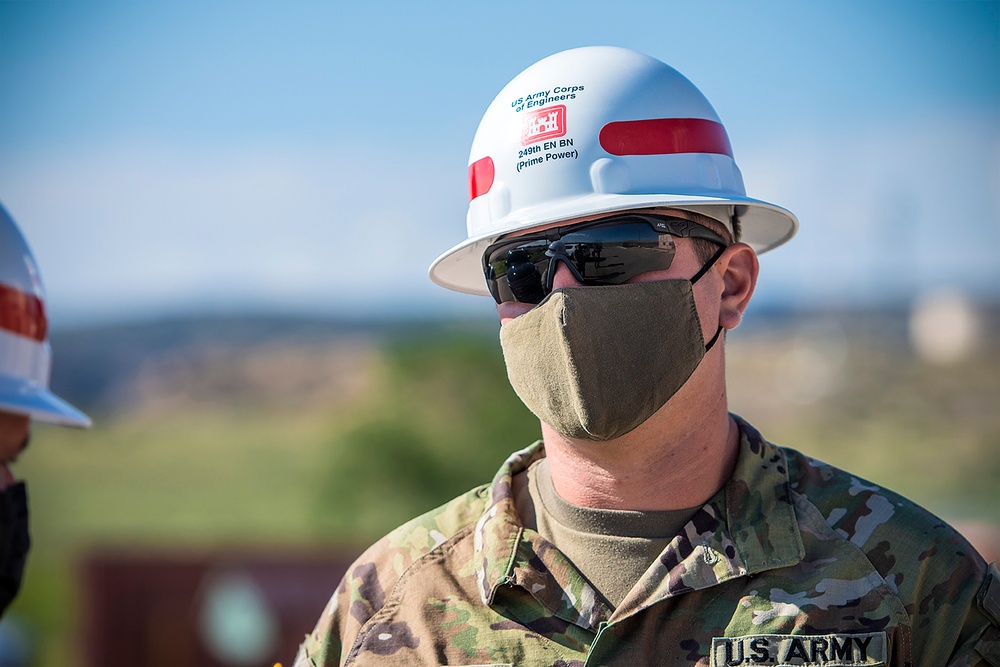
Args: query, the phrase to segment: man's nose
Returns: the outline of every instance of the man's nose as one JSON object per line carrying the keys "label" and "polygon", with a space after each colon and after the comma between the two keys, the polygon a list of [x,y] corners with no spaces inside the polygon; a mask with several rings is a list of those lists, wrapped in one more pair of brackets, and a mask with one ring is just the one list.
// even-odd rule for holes
{"label": "man's nose", "polygon": [[552,288],[553,290],[565,287],[574,287],[583,285],[575,277],[573,273],[568,267],[565,261],[559,259],[555,259],[555,273],[552,279]]}

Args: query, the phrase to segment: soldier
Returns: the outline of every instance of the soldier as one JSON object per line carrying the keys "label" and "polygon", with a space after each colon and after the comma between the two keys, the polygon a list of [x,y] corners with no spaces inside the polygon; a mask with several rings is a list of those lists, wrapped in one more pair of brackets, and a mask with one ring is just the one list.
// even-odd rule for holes
{"label": "soldier", "polygon": [[517,76],[487,108],[470,155],[469,238],[434,261],[429,275],[446,288],[493,296],[498,305],[501,343],[512,387],[541,422],[543,440],[511,456],[491,482],[401,527],[370,548],[350,569],[298,654],[296,665],[891,665],[895,666],[1000,665],[1000,577],[954,529],[911,502],[881,487],[764,439],[749,423],[727,411],[723,333],[737,326],[754,290],[760,254],[791,239],[799,223],[789,211],[747,196],[724,128],[710,104],[686,78],[656,59],[620,48],[573,49],[544,59]]}
{"label": "soldier", "polygon": [[18,593],[29,546],[28,515],[25,485],[14,478],[9,466],[28,445],[31,420],[80,428],[89,428],[89,418],[50,392],[48,387],[51,359],[44,293],[33,256],[18,228],[4,209],[0,205],[0,616]]}

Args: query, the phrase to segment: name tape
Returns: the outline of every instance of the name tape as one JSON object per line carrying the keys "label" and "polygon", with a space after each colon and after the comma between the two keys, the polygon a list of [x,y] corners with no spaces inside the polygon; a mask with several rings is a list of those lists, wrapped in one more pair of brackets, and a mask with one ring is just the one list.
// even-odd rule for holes
{"label": "name tape", "polygon": [[773,667],[787,667],[810,666],[835,667],[879,666],[887,664],[887,638],[884,632],[877,633],[810,635],[751,635],[731,638],[717,637],[712,639],[711,667],[733,667],[739,665],[769,665]]}

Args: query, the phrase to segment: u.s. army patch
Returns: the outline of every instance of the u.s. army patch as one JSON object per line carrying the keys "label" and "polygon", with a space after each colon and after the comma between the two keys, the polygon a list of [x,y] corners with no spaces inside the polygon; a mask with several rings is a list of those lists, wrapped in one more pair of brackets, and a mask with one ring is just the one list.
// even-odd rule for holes
{"label": "u.s. army patch", "polygon": [[885,632],[877,633],[810,635],[751,635],[731,638],[715,637],[712,642],[711,667],[733,667],[739,665],[768,665],[772,667],[796,667],[800,666],[837,667],[879,666],[887,664],[887,641]]}

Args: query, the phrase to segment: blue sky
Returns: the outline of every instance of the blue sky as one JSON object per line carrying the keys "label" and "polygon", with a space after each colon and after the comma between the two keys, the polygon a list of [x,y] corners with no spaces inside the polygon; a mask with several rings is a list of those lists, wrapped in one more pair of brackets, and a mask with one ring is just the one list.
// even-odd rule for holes
{"label": "blue sky", "polygon": [[430,261],[464,237],[468,150],[479,119],[496,93],[524,67],[556,51],[589,44],[615,44],[650,53],[677,68],[703,90],[725,122],[750,195],[786,206],[800,217],[801,232],[790,244],[763,256],[758,302],[790,305],[873,303],[903,299],[943,286],[956,286],[988,299],[1000,293],[1000,2],[947,1],[681,2],[412,3],[396,2],[334,3],[296,0],[0,2],[0,200],[24,230],[40,263],[54,325],[218,309],[341,314],[400,312],[490,313],[490,300],[447,292],[425,278]]}

